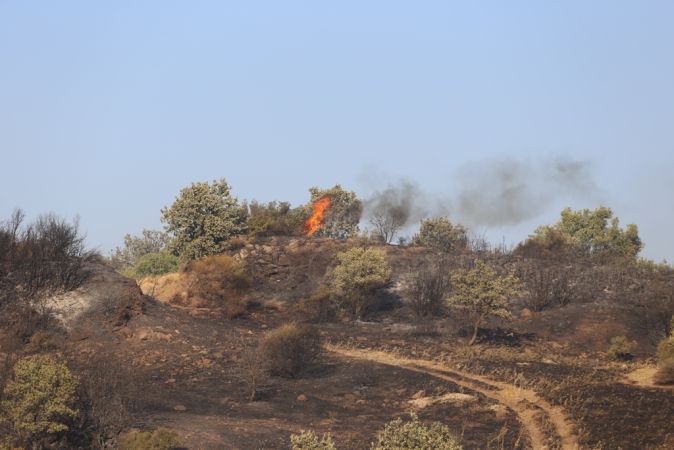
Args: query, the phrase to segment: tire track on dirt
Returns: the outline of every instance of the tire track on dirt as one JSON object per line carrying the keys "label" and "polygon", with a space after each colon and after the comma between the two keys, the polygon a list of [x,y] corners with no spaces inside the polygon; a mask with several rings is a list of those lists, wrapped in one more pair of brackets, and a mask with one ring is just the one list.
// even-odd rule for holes
{"label": "tire track on dirt", "polygon": [[422,373],[447,381],[451,382],[495,400],[511,409],[517,414],[531,441],[534,450],[542,450],[549,449],[545,432],[541,424],[540,414],[544,414],[547,421],[553,425],[562,450],[579,450],[578,440],[575,431],[564,410],[560,407],[552,405],[538,396],[534,391],[517,387],[506,383],[494,381],[484,377],[453,369],[432,361],[404,358],[391,353],[372,350],[344,348],[327,344],[327,350],[345,357],[376,362]]}

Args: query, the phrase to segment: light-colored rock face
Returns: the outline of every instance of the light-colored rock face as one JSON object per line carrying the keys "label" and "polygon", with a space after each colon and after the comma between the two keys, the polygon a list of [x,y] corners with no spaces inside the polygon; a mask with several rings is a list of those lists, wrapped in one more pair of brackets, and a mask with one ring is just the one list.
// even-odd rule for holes
{"label": "light-colored rock face", "polygon": [[85,268],[91,272],[81,287],[72,291],[50,297],[41,302],[40,306],[55,317],[68,329],[89,313],[101,313],[105,315],[111,315],[132,304],[141,300],[142,294],[136,282],[117,273],[110,267],[102,263],[95,262],[90,264]]}

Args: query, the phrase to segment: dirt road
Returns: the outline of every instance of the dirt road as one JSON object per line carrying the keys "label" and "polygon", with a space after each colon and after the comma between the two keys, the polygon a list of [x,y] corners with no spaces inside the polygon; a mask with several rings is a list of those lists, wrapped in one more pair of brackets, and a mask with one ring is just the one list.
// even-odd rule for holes
{"label": "dirt road", "polygon": [[527,432],[534,450],[540,450],[558,448],[565,450],[575,450],[579,448],[577,437],[572,425],[563,409],[552,405],[544,400],[533,391],[505,383],[494,381],[484,377],[449,368],[442,364],[430,361],[404,358],[391,353],[372,350],[344,348],[330,345],[326,349],[344,357],[361,359],[398,367],[427,374],[437,378],[451,382],[495,400],[514,411]]}

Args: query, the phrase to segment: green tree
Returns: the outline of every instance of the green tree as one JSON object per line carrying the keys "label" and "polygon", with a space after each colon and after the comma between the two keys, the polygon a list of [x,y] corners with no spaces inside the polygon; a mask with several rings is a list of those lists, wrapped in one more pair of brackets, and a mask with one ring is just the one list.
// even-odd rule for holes
{"label": "green tree", "polygon": [[69,422],[77,416],[78,412],[74,406],[78,381],[65,365],[45,356],[32,356],[20,359],[13,368],[13,376],[5,386],[0,410],[2,421],[8,425],[15,445],[28,446],[41,449],[45,439],[59,435],[69,429]]}
{"label": "green tree", "polygon": [[311,196],[310,201],[312,204],[327,194],[330,198],[330,206],[327,212],[322,226],[319,231],[314,234],[317,236],[325,236],[340,239],[344,239],[354,235],[358,232],[358,224],[361,218],[363,208],[362,203],[357,197],[355,192],[345,191],[339,184],[329,189],[321,189],[317,187],[310,188],[309,191]]}
{"label": "green tree", "polygon": [[376,290],[385,286],[389,283],[391,276],[391,270],[386,253],[383,249],[354,247],[337,255],[338,263],[329,275],[331,287],[338,298],[342,300],[352,319],[360,318],[369,305],[369,300]]}
{"label": "green tree", "polygon": [[413,243],[446,252],[447,251],[465,249],[468,243],[467,232],[466,228],[461,225],[451,223],[447,217],[440,217],[438,218],[430,218],[422,220],[419,231],[413,238]]}
{"label": "green tree", "polygon": [[464,311],[471,317],[473,324],[473,333],[469,345],[473,345],[477,337],[480,326],[488,316],[507,318],[511,316],[508,306],[509,299],[521,295],[523,289],[520,281],[513,272],[505,276],[501,276],[493,269],[481,260],[476,260],[474,268],[469,270],[462,270],[452,275],[452,294],[447,300],[448,307]]}
{"label": "green tree", "polygon": [[184,260],[193,260],[224,251],[227,246],[227,242],[231,237],[242,234],[246,231],[247,208],[239,204],[236,198],[231,195],[230,187],[224,179],[211,182],[197,182],[188,187],[182,189],[179,195],[171,206],[162,208],[162,221],[167,231],[172,237],[170,249]]}
{"label": "green tree", "polygon": [[400,417],[388,423],[380,433],[376,442],[372,444],[371,450],[462,450],[457,440],[446,426],[439,422],[434,422],[429,425],[422,423],[415,414],[411,414],[411,420],[404,422]]}
{"label": "green tree", "polygon": [[530,239],[543,245],[547,242],[558,241],[560,236],[584,254],[590,256],[618,256],[634,259],[643,248],[643,244],[638,233],[638,227],[634,224],[629,224],[624,229],[620,227],[619,219],[613,216],[612,209],[605,207],[600,207],[594,210],[586,209],[575,211],[566,207],[561,213],[561,218],[557,223],[551,226],[544,226],[537,228]]}

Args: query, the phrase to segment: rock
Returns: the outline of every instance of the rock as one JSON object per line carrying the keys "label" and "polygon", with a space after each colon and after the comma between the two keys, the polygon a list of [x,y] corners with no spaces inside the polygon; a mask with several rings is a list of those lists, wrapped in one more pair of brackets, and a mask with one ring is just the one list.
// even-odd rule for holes
{"label": "rock", "polygon": [[308,398],[305,394],[301,394],[295,399],[299,402],[304,402],[308,400]]}
{"label": "rock", "polygon": [[168,384],[172,384],[176,383],[176,379],[174,378],[170,378],[164,383]]}
{"label": "rock", "polygon": [[533,314],[531,310],[527,308],[524,308],[520,313],[520,317],[523,318],[529,318],[533,317]]}
{"label": "rock", "polygon": [[187,409],[184,405],[180,404],[177,405],[173,407],[174,411],[179,412],[183,412],[187,411]]}

